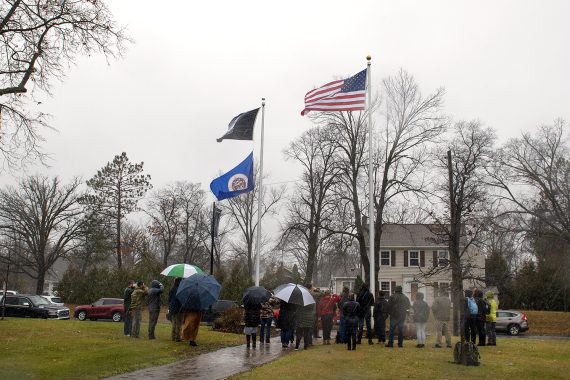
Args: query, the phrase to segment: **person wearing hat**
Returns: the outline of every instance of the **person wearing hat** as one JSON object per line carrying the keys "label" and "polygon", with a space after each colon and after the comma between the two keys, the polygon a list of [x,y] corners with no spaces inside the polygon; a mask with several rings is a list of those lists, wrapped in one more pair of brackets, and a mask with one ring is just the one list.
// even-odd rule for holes
{"label": "person wearing hat", "polygon": [[398,347],[403,347],[404,333],[405,322],[408,311],[411,307],[410,299],[402,293],[402,286],[396,286],[394,294],[388,299],[388,307],[390,318],[390,327],[389,340],[385,347],[393,347],[394,335],[396,329],[398,329]]}

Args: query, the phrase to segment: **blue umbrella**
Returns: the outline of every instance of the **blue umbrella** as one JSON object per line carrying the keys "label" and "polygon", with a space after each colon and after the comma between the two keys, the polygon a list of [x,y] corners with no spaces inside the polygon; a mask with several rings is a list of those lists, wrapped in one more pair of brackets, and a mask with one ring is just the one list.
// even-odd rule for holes
{"label": "blue umbrella", "polygon": [[213,276],[197,273],[181,281],[175,297],[180,301],[182,310],[197,311],[204,310],[214,303],[219,297],[221,286]]}

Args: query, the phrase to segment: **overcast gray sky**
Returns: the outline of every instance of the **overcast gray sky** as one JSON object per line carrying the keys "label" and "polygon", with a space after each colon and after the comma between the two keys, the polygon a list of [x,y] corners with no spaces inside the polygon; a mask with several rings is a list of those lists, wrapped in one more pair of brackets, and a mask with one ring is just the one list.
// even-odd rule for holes
{"label": "overcast gray sky", "polygon": [[365,68],[367,53],[372,55],[373,91],[379,90],[380,80],[403,67],[416,77],[425,94],[440,86],[446,87],[446,113],[457,119],[477,118],[497,129],[502,140],[558,117],[570,118],[570,2],[564,1],[235,1],[198,2],[184,1],[114,0],[109,2],[118,23],[126,26],[135,43],[130,46],[123,59],[107,64],[101,56],[80,57],[63,82],[55,84],[52,98],[43,97],[43,111],[53,114],[52,125],[59,131],[46,133],[45,151],[52,154],[51,168],[31,167],[27,171],[57,174],[67,179],[75,175],[88,179],[115,155],[125,151],[133,162],[144,161],[155,188],[180,179],[201,182],[205,190],[216,175],[238,164],[257,143],[228,140],[218,144],[215,140],[224,133],[230,120],[239,113],[259,106],[262,96],[267,98],[265,133],[265,171],[271,175],[269,183],[296,179],[296,165],[284,161],[282,151],[289,142],[311,126],[310,120],[300,116],[305,92],[340,76],[350,76]]}

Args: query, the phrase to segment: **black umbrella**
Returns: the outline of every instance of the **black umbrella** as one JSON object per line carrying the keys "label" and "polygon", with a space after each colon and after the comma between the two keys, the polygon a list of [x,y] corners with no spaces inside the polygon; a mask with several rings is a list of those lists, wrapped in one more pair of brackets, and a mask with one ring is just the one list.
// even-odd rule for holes
{"label": "black umbrella", "polygon": [[268,290],[261,286],[252,286],[244,291],[243,295],[243,299],[244,305],[255,305],[260,304],[266,302],[271,298],[271,294]]}
{"label": "black umbrella", "polygon": [[206,309],[217,300],[220,292],[221,286],[212,275],[195,274],[183,280],[182,280],[177,291],[176,296],[182,306],[182,310],[200,311]]}
{"label": "black umbrella", "polygon": [[310,304],[316,303],[313,297],[310,292],[307,288],[303,286],[298,284],[289,283],[281,285],[275,289],[274,293],[276,298],[283,300],[284,302],[291,303],[303,306],[306,306]]}

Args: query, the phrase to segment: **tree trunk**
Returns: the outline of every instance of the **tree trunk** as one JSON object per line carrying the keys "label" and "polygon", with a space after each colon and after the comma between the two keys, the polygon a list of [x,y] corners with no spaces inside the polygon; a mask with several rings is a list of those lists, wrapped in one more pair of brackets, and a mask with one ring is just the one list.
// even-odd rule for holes
{"label": "tree trunk", "polygon": [[305,276],[305,284],[312,283],[313,275],[315,264],[315,260],[318,248],[318,232],[315,231],[310,233],[308,248],[308,252],[307,265]]}
{"label": "tree trunk", "polygon": [[45,269],[43,268],[38,268],[37,280],[36,287],[36,294],[40,295],[43,294],[44,287],[45,273]]}
{"label": "tree trunk", "polygon": [[118,192],[118,197],[117,212],[118,210],[117,218],[117,222],[116,226],[117,232],[116,249],[118,269],[122,269],[121,242],[121,214],[122,210],[121,199],[121,188],[119,183]]}

